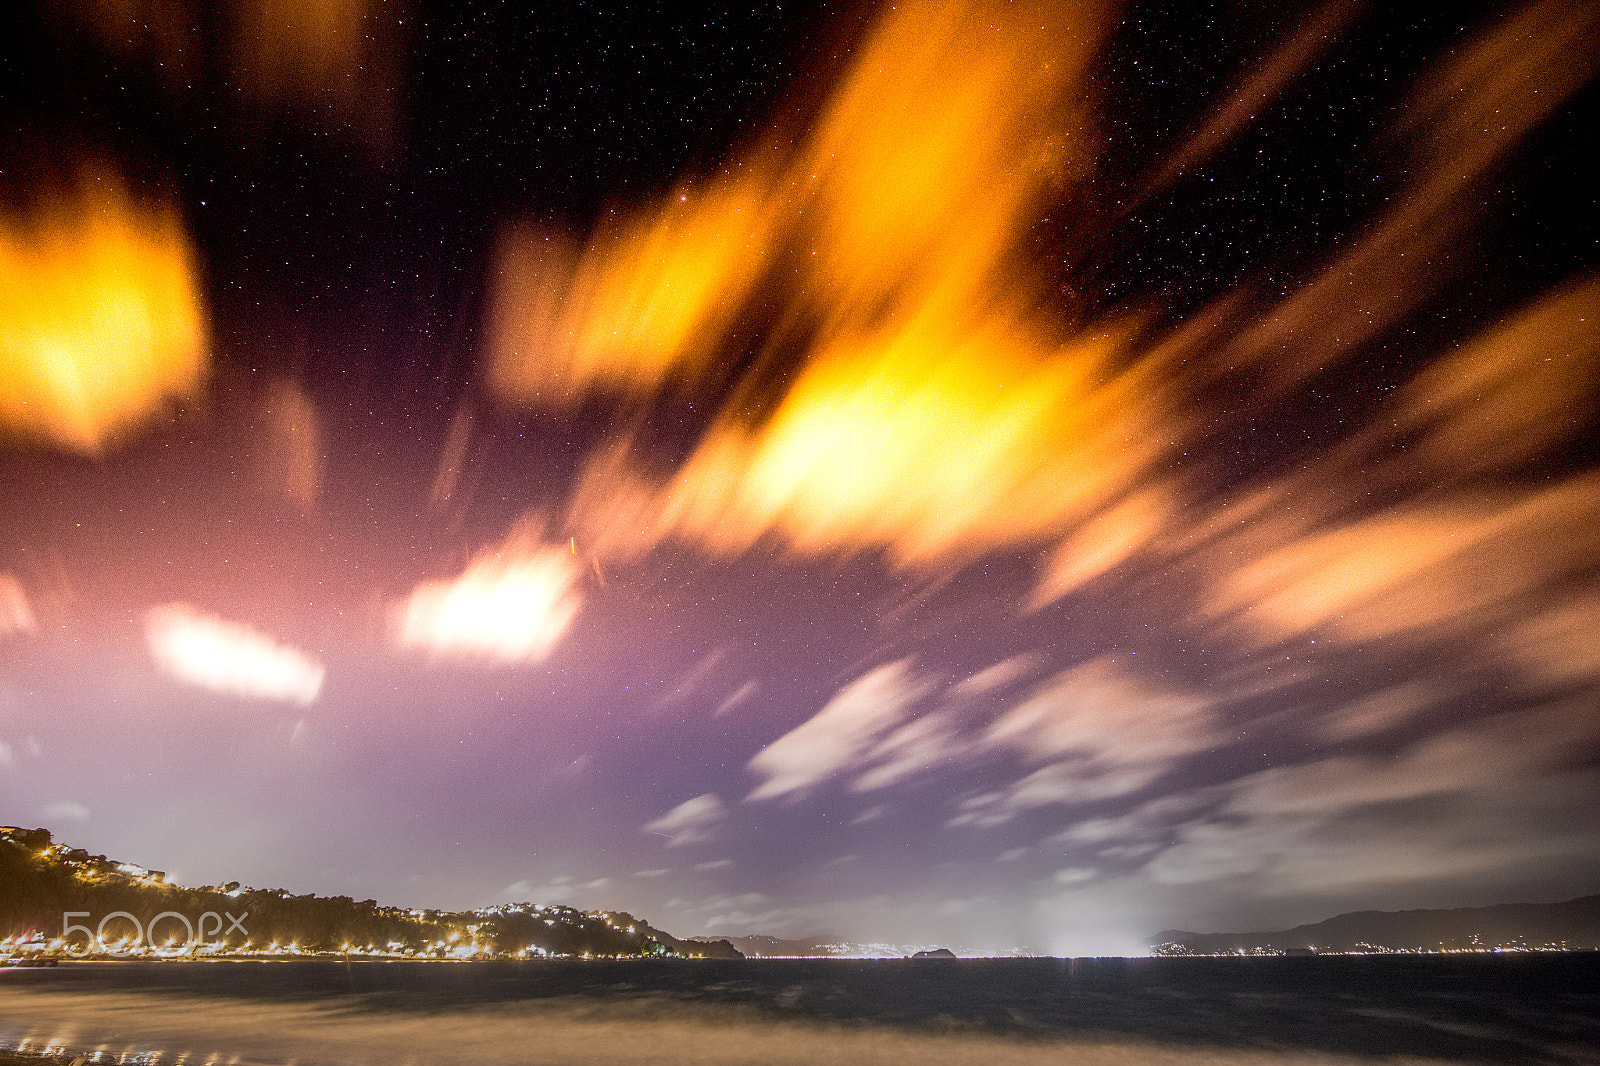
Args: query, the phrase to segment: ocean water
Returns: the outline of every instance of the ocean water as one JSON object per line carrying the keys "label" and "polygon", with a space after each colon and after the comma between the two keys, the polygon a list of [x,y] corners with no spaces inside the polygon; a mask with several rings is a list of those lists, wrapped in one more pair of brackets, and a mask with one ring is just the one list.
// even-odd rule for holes
{"label": "ocean water", "polygon": [[281,962],[67,963],[56,969],[0,969],[0,1043],[48,1044],[113,1056],[153,1056],[178,1066],[406,1066],[640,1063],[1072,1063],[1347,1063],[1375,1061],[1600,1064],[1600,953],[1564,955],[870,961],[776,960],[528,961],[459,964],[322,960]]}

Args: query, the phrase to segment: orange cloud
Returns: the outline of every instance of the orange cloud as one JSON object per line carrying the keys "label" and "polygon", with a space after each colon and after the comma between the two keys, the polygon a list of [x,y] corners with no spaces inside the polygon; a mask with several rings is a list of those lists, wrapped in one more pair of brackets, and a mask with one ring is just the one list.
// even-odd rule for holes
{"label": "orange cloud", "polygon": [[699,186],[687,182],[657,210],[642,212],[625,224],[600,231],[580,254],[559,236],[516,226],[502,240],[495,277],[488,370],[489,383],[501,396],[521,402],[557,405],[575,403],[593,389],[653,396],[673,374],[691,379],[705,372],[728,326],[774,251],[776,226],[786,204],[775,201],[775,181],[744,171]]}
{"label": "orange cloud", "polygon": [[1484,502],[1480,499],[1430,506],[1410,505],[1303,535],[1290,532],[1279,546],[1227,571],[1218,584],[1207,610],[1268,643],[1318,628],[1351,641],[1367,640],[1426,630],[1434,635],[1481,624],[1486,610],[1537,596],[1549,584],[1573,578],[1593,562],[1596,529],[1600,529],[1600,478],[1576,477],[1544,490]]}
{"label": "orange cloud", "polygon": [[182,682],[225,694],[309,705],[318,697],[325,675],[324,667],[313,658],[247,626],[215,617],[184,603],[172,603],[150,609],[144,617],[147,646],[159,667]]}
{"label": "orange cloud", "polygon": [[[806,552],[884,547],[905,563],[1052,540],[1122,497],[1169,444],[1160,359],[1126,368],[1130,329],[1121,325],[1075,336],[1037,309],[1040,284],[1013,256],[1039,208],[1073,181],[1089,155],[1085,79],[1107,19],[1094,5],[974,3],[912,3],[886,8],[810,130],[790,148],[774,137],[706,183],[685,182],[666,203],[594,238],[576,255],[551,234],[514,233],[501,252],[487,376],[501,396],[521,402],[572,404],[594,389],[650,396],[676,378],[692,382],[720,372],[711,360],[765,273],[783,266],[779,333],[807,340],[804,362],[780,397],[752,420],[741,393],[674,477],[633,471],[617,452],[596,456],[572,506],[572,521],[599,550],[635,554],[672,535],[733,553],[772,533]],[[1159,525],[1160,504],[1140,497],[1147,526]]]}
{"label": "orange cloud", "polygon": [[477,554],[457,578],[421,582],[394,612],[395,635],[401,647],[425,649],[437,657],[456,657],[502,663],[537,661],[546,658],[568,629],[583,600],[576,587],[583,571],[565,546],[542,544],[531,524],[523,524],[501,544]]}
{"label": "orange cloud", "polygon": [[1046,540],[1122,492],[1165,447],[1143,389],[1143,374],[1116,375],[1108,368],[1116,343],[1105,337],[1048,355],[1032,352],[1005,322],[968,330],[936,319],[909,322],[860,344],[823,353],[806,369],[764,426],[750,430],[731,420],[715,427],[663,493],[658,523],[718,550],[742,551],[770,531],[805,551],[833,551],[880,545],[908,563]]}
{"label": "orange cloud", "polygon": [[1468,202],[1475,185],[1538,125],[1588,82],[1593,73],[1592,54],[1600,19],[1594,5],[1562,0],[1542,0],[1513,13],[1418,86],[1394,135],[1410,140],[1414,172],[1390,208],[1366,234],[1351,242],[1307,284],[1267,311],[1232,343],[1217,349],[1217,370],[1250,364],[1266,372],[1263,397],[1270,397],[1336,363],[1402,319],[1456,276],[1447,252],[1477,220],[1478,205]]}
{"label": "orange cloud", "polygon": [[173,402],[193,397],[207,368],[206,337],[194,258],[178,212],[170,206],[137,201],[113,172],[89,169],[74,189],[57,194],[24,215],[0,219],[0,374],[7,386],[0,394],[0,428],[94,455]]}
{"label": "orange cloud", "polygon": [[1422,372],[1402,392],[1391,435],[1423,434],[1413,458],[1428,476],[1459,476],[1510,469],[1577,434],[1594,410],[1596,393],[1600,391],[1600,280],[1586,278],[1549,295]]}

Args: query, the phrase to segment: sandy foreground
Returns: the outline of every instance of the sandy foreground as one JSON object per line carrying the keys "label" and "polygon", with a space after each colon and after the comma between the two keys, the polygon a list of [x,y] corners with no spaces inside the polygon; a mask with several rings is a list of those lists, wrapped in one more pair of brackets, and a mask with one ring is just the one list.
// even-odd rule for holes
{"label": "sandy foreground", "polygon": [[[80,993],[8,988],[0,991],[0,1039],[17,1046],[22,1041],[118,1055],[159,1051],[162,1066],[284,1064],[288,1066],[407,1066],[562,1064],[572,1066],[692,1063],[719,1066],[770,1064],[862,1066],[970,1064],[1078,1064],[1096,1066],[1238,1064],[1242,1066],[1372,1066],[1374,1059],[1330,1054],[1171,1047],[1119,1038],[1027,1041],[984,1034],[908,1032],[886,1028],[843,1028],[772,1019],[745,1008],[688,1007],[646,997],[623,1004],[577,1000],[489,1006],[429,1012],[376,1010],[353,1001],[286,1003],[131,992]],[[1382,1062],[1438,1065],[1440,1059],[1391,1059]]]}

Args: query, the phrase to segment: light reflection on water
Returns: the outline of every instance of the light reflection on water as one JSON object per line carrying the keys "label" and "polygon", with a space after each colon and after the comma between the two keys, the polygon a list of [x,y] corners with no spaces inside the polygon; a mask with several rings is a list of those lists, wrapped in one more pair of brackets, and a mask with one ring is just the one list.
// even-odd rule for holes
{"label": "light reflection on water", "polygon": [[449,965],[418,963],[113,963],[0,973],[0,1043],[65,1048],[124,1066],[495,1066],[529,1063],[957,1063],[1329,1063],[1396,1061],[1600,1064],[1600,955],[1528,959],[1442,960],[971,960],[959,962],[619,962]]}

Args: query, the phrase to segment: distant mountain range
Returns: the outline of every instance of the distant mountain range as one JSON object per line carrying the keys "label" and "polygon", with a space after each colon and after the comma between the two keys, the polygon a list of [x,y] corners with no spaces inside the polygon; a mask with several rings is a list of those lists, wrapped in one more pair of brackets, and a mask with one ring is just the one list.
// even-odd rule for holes
{"label": "distant mountain range", "polygon": [[799,939],[788,939],[765,935],[751,935],[715,939],[708,937],[689,937],[689,943],[709,950],[715,945],[724,945],[750,958],[841,958],[860,959],[953,958],[957,956],[945,948],[883,942],[865,943],[845,941],[825,935]]}
{"label": "distant mountain range", "polygon": [[1537,904],[1509,904],[1472,908],[1398,911],[1364,911],[1342,914],[1321,922],[1278,931],[1204,934],[1180,930],[1166,930],[1149,939],[1153,954],[1162,955],[1281,954],[1381,952],[1436,952],[1559,950],[1600,950],[1600,895],[1591,895],[1559,903]]}
{"label": "distant mountain range", "polygon": [[827,938],[787,939],[763,935],[751,935],[739,937],[726,937],[714,942],[711,938],[699,937],[687,938],[692,942],[705,944],[726,943],[747,957],[778,957],[782,958],[805,957],[842,957],[857,954],[858,945],[833,941]]}

